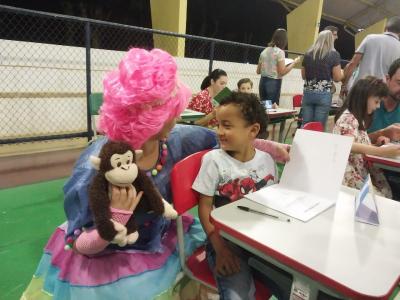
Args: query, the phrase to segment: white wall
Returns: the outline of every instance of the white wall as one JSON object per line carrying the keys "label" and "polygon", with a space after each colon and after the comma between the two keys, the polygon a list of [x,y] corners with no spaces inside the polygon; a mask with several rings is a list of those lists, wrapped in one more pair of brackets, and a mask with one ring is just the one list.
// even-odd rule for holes
{"label": "white wall", "polygon": [[[31,135],[46,135],[52,133],[86,131],[86,73],[85,52],[84,48],[15,41],[1,40],[0,67],[1,77],[0,86],[0,138],[11,137],[23,137]],[[106,72],[116,67],[125,52],[105,50],[92,49],[91,54],[92,66],[92,92],[102,92],[102,78]],[[193,93],[199,92],[202,79],[207,75],[209,62],[205,60],[185,58],[177,58],[178,67],[181,80],[191,87]],[[253,92],[258,92],[259,76],[255,73],[256,65],[214,61],[213,67],[224,69],[228,74],[229,78],[228,87],[235,90],[238,79],[249,77],[254,83]],[[299,69],[295,69],[283,79],[281,107],[291,107],[291,96],[298,93],[302,93],[302,82]]]}

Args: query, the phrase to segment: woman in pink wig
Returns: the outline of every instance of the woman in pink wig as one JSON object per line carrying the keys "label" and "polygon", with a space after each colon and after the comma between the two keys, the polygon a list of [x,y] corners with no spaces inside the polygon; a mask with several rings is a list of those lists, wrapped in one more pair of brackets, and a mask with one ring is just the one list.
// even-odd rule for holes
{"label": "woman in pink wig", "polygon": [[[128,143],[135,149],[143,149],[143,154],[137,161],[138,166],[146,171],[165,200],[172,202],[169,175],[174,164],[188,155],[201,150],[217,147],[217,140],[214,132],[203,127],[184,125],[175,125],[175,121],[187,105],[191,94],[189,89],[178,79],[176,62],[167,52],[158,49],[148,50],[132,48],[124,57],[120,63],[118,69],[107,74],[104,80],[104,102],[100,111],[100,125],[106,137],[98,139],[84,151],[75,166],[72,175],[64,186],[64,205],[67,221],[56,229],[48,243],[33,279],[23,295],[23,299],[42,299],[49,295],[56,299],[133,299],[137,300],[166,299],[180,269],[179,258],[176,249],[175,223],[155,215],[135,213],[135,219],[138,226],[139,238],[134,244],[123,247],[99,240],[98,235],[88,237],[86,231],[96,232],[88,202],[88,187],[96,172],[89,162],[89,155],[97,155],[102,147],[109,139]],[[203,243],[205,236],[197,219],[186,217],[184,223],[187,249],[189,253]],[[137,199],[128,196],[126,190],[113,187],[111,206],[122,212]],[[259,147],[271,152],[277,159],[285,160],[288,156],[286,150],[272,142],[258,141]],[[118,214],[113,214],[113,218],[118,219]],[[73,250],[64,250],[72,246]]]}

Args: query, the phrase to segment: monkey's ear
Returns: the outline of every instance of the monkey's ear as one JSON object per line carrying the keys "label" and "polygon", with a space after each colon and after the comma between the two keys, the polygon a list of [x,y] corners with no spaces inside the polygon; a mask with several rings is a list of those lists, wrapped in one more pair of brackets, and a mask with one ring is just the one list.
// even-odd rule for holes
{"label": "monkey's ear", "polygon": [[143,150],[135,150],[135,152],[136,160],[140,158],[143,154]]}
{"label": "monkey's ear", "polygon": [[98,170],[100,170],[100,166],[101,160],[99,157],[95,156],[90,156],[90,161],[95,169]]}

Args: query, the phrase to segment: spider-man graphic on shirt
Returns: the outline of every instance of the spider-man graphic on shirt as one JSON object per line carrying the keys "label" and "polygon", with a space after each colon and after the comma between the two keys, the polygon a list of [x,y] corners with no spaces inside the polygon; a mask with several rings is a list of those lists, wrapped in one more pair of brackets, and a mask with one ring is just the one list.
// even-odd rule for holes
{"label": "spider-man graphic on shirt", "polygon": [[248,176],[250,177],[232,179],[223,184],[218,187],[219,196],[221,197],[228,198],[232,202],[237,200],[241,198],[245,195],[252,192],[256,191],[269,184],[271,184],[270,181],[274,182],[274,177],[271,173],[260,180],[258,177],[254,178],[254,176]]}

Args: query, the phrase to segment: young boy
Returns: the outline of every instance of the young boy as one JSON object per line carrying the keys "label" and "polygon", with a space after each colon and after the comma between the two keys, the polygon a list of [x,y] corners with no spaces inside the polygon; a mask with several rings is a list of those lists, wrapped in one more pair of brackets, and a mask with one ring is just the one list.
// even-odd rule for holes
{"label": "young boy", "polygon": [[253,278],[243,250],[235,246],[218,235],[210,221],[210,214],[213,208],[221,206],[241,198],[246,194],[275,183],[276,175],[275,163],[271,156],[254,148],[253,143],[258,135],[265,132],[267,124],[265,110],[255,94],[238,93],[234,92],[222,101],[216,111],[216,118],[218,122],[217,134],[220,142],[220,149],[213,150],[204,155],[201,168],[197,177],[193,184],[192,188],[200,193],[199,208],[199,218],[208,237],[208,243],[206,249],[208,262],[214,273],[221,299],[254,299],[255,290]]}
{"label": "young boy", "polygon": [[244,79],[240,79],[237,84],[238,90],[238,92],[245,93],[252,93],[253,83],[249,78],[242,78]]}

